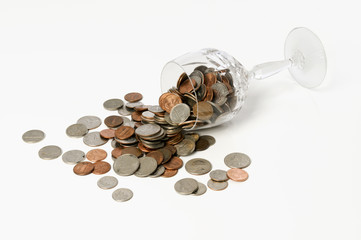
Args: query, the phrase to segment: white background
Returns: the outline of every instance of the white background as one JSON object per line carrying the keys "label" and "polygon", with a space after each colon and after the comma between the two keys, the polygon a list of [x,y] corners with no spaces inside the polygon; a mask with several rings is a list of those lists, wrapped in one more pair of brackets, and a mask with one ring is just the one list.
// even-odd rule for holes
{"label": "white background", "polygon": [[[361,20],[357,1],[343,1],[338,4],[328,1],[227,1],[98,1],[88,0],[30,1],[0,0],[1,162],[0,239],[7,239],[272,239],[361,239],[360,159],[361,113],[360,49],[361,37],[358,24]],[[250,83],[247,101],[240,114],[229,124],[202,132],[216,137],[217,143],[208,150],[183,158],[185,162],[194,157],[204,157],[211,161],[214,169],[227,169],[223,162],[224,156],[232,151],[246,152],[254,160],[248,170],[250,177],[246,183],[229,182],[229,188],[219,193],[211,190],[201,197],[178,195],[173,188],[174,183],[181,178],[190,176],[183,168],[175,178],[143,179],[133,177],[119,177],[119,187],[128,187],[134,191],[133,200],[121,204],[111,199],[112,190],[104,191],[95,186],[99,176],[80,177],[73,174],[72,167],[63,163],[61,159],[46,161],[39,159],[37,153],[40,148],[49,144],[60,145],[64,152],[73,149],[89,150],[80,139],[70,139],[65,134],[65,128],[84,115],[96,115],[103,118],[113,113],[103,109],[102,103],[109,98],[120,97],[131,91],[138,91],[144,94],[144,103],[156,104],[160,91],[159,77],[165,62],[190,51],[212,46],[230,53],[249,69],[254,65],[266,61],[283,59],[283,42],[290,30],[299,26],[306,26],[318,34],[325,46],[328,58],[328,73],[323,86],[313,90],[302,88],[293,81],[287,71],[265,80]],[[21,134],[30,129],[43,129],[46,133],[46,140],[36,144],[27,144],[21,141]],[[204,183],[210,178],[206,175],[194,178]],[[111,150],[109,143],[105,148]]]}

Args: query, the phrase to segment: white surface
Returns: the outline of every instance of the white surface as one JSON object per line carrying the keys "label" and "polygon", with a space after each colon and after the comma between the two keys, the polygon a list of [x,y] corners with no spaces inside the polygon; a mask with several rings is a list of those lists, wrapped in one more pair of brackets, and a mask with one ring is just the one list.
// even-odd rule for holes
{"label": "white surface", "polygon": [[[0,33],[1,127],[1,205],[0,209],[1,239],[252,239],[345,239],[361,239],[360,151],[361,121],[361,83],[359,73],[359,61],[361,36],[356,23],[361,21],[356,1],[343,1],[339,4],[323,1],[153,1],[26,1],[0,0]],[[246,183],[230,183],[228,189],[219,193],[209,190],[203,197],[181,196],[175,193],[173,186],[178,179],[189,176],[183,168],[175,178],[143,179],[132,177],[119,177],[119,187],[130,187],[134,192],[133,200],[125,203],[117,203],[111,199],[112,190],[100,190],[96,184],[99,176],[78,177],[72,173],[72,167],[63,163],[61,159],[46,161],[38,159],[37,152],[44,145],[57,144],[65,151],[72,149],[90,150],[78,139],[71,139],[65,136],[65,128],[84,115],[92,114],[103,118],[111,114],[102,107],[103,101],[115,97],[123,97],[129,90],[142,92],[146,103],[156,103],[160,92],[159,79],[162,66],[168,61],[186,52],[206,47],[215,47],[231,53],[248,68],[265,61],[282,59],[284,40],[290,30],[298,26],[306,26],[319,35],[325,46],[328,58],[328,72],[325,83],[316,90],[304,89],[292,81],[288,72],[284,72],[264,81],[251,83],[246,104],[240,115],[229,124],[204,132],[216,136],[217,144],[208,150],[184,158],[202,157],[210,159],[215,169],[226,169],[222,158],[230,152],[239,151],[249,154],[253,161],[248,170],[250,177]],[[43,129],[47,135],[44,141],[31,145],[21,142],[21,133],[34,128]],[[205,184],[208,176],[194,177]]]}

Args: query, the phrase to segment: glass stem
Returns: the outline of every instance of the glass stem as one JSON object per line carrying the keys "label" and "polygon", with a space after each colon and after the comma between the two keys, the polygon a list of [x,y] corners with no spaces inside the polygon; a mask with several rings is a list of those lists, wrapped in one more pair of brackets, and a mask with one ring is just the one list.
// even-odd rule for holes
{"label": "glass stem", "polygon": [[278,61],[268,62],[257,65],[249,72],[249,79],[253,79],[260,80],[264,79],[273,75],[292,66],[292,62],[290,59],[286,59],[288,60]]}

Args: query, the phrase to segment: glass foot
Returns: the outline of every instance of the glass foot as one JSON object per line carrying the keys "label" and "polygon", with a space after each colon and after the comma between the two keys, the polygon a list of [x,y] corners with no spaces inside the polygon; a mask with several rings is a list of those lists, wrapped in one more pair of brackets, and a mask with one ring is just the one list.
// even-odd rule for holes
{"label": "glass foot", "polygon": [[303,27],[292,29],[286,40],[284,50],[285,58],[291,60],[292,64],[291,67],[288,68],[290,73],[297,82],[302,86],[308,88],[313,88],[319,86],[323,81],[325,77],[327,69],[327,63],[325,51],[322,43],[318,37],[314,33],[308,29]]}

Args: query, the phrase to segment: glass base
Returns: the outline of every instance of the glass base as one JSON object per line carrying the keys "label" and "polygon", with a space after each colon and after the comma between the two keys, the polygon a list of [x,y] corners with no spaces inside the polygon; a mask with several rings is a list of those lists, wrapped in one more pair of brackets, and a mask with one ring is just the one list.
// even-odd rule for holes
{"label": "glass base", "polygon": [[289,34],[286,40],[284,50],[285,58],[291,60],[292,66],[288,68],[290,73],[297,82],[302,86],[308,88],[313,88],[319,86],[323,81],[325,77],[327,69],[327,63],[325,51],[322,43],[320,40],[313,32],[306,28],[300,27],[292,30]]}

